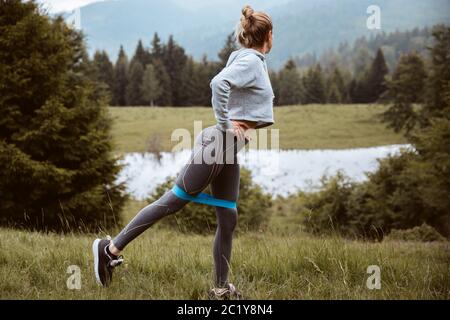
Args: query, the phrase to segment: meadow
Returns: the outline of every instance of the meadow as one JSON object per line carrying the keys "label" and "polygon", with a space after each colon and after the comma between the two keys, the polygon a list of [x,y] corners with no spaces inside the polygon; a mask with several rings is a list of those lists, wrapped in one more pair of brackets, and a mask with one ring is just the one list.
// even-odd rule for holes
{"label": "meadow", "polygon": [[[334,149],[357,148],[406,143],[406,139],[400,134],[396,134],[379,121],[378,115],[387,108],[383,105],[375,104],[371,105],[310,105],[278,107],[274,109],[275,124],[269,128],[280,129],[280,149]],[[184,128],[193,133],[193,121],[202,121],[203,128],[215,123],[212,109],[207,107],[171,108],[129,107],[113,107],[108,110],[114,121],[112,133],[117,153],[138,152],[148,151],[149,142],[153,141],[152,145],[161,151],[170,151],[176,143],[170,140],[172,131],[177,128]]]}
{"label": "meadow", "polygon": [[[389,242],[375,243],[345,240],[339,237],[315,238],[299,232],[292,234],[279,234],[268,231],[264,233],[248,233],[239,235],[235,238],[230,277],[231,281],[240,288],[248,299],[449,299],[450,272],[448,262],[448,243]],[[213,284],[212,254],[211,249],[213,232],[208,236],[190,235],[156,228],[148,231],[128,247],[125,253],[126,263],[115,270],[113,286],[104,289],[95,284],[90,246],[94,235],[58,235],[0,229],[0,298],[5,299],[207,299],[207,293]],[[366,269],[371,265],[378,265],[381,271],[381,289],[371,289],[366,286],[369,275]],[[66,283],[70,275],[67,269],[73,265],[80,267],[81,285],[79,290],[69,290]]]}
{"label": "meadow", "polygon": [[[429,243],[394,241],[373,242],[344,239],[337,235],[326,237],[314,237],[304,232],[297,212],[288,211],[289,206],[284,199],[275,202],[270,221],[264,231],[237,233],[234,242],[230,279],[249,299],[450,299],[450,250],[448,242]],[[31,232],[0,228],[0,299],[206,299],[208,290],[213,284],[212,245],[214,230],[203,236],[168,230],[157,224],[130,245],[124,253],[126,263],[115,271],[115,280],[110,288],[102,289],[94,282],[91,242],[97,236],[114,235],[119,227],[96,234],[66,234]],[[349,148],[404,143],[402,136],[391,132],[378,122],[377,115],[385,108],[380,105],[356,105],[328,106],[313,105],[276,108],[276,127],[280,129],[280,148]],[[169,151],[173,144],[168,137],[173,129],[183,127],[192,130],[193,119],[204,120],[204,126],[214,123],[210,108],[134,108],[109,108],[114,121],[112,133],[117,153],[145,151],[148,137],[156,134],[160,136],[161,150]],[[366,269],[372,265],[380,266],[381,273],[381,289],[370,289],[366,286],[369,275]],[[72,290],[67,287],[68,267],[79,266],[81,278],[81,289]],[[130,200],[124,211],[124,221],[131,219],[146,203]]]}

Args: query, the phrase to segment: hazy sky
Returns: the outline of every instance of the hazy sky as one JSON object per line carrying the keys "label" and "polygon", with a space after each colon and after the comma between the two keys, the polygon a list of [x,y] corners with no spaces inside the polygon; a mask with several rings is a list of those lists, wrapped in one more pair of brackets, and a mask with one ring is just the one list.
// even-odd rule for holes
{"label": "hazy sky", "polygon": [[[252,5],[257,3],[258,8],[263,8],[270,4],[276,3],[278,5],[291,1],[291,0],[223,0],[171,0],[175,3],[181,7],[192,10],[197,10],[201,8],[212,4],[217,5],[228,5],[230,4],[235,5],[239,4],[240,7],[247,3]],[[90,3],[102,1],[107,1],[105,0],[37,0],[38,3],[43,3],[46,8],[52,13],[72,10],[78,7],[86,5]],[[147,0],[150,1],[167,1],[165,0]]]}
{"label": "hazy sky", "polygon": [[87,4],[100,1],[104,1],[102,0],[37,0],[38,3],[43,3],[45,8],[49,9],[49,11],[53,13],[58,12],[71,10],[81,6],[87,5]]}

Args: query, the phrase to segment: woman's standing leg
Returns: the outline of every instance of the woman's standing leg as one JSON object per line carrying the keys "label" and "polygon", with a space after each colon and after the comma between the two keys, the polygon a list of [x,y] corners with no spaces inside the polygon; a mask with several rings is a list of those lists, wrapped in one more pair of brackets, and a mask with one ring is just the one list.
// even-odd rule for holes
{"label": "woman's standing leg", "polygon": [[[213,252],[215,267],[215,281],[217,287],[226,287],[228,284],[228,279],[229,267],[231,256],[233,232],[235,229],[237,222],[237,209],[233,208],[216,207],[217,225],[213,248]],[[232,201],[237,201],[239,192],[239,180],[240,170],[238,162],[233,164],[225,164],[220,172],[211,183],[211,190],[214,197],[221,199]]]}

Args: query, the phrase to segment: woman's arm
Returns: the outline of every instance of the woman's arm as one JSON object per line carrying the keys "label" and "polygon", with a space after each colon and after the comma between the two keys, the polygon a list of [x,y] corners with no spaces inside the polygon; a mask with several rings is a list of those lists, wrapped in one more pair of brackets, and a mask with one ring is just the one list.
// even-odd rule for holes
{"label": "woman's arm", "polygon": [[258,57],[254,55],[247,55],[235,61],[224,69],[211,80],[210,85],[212,92],[212,104],[216,119],[220,127],[224,131],[234,128],[228,116],[228,101],[231,88],[242,88],[251,86],[254,82],[256,78],[258,68],[260,68]]}

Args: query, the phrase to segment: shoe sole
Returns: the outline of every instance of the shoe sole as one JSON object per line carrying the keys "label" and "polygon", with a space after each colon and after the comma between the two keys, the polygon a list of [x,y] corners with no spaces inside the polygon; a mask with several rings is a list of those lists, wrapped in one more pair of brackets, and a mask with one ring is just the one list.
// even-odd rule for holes
{"label": "shoe sole", "polygon": [[97,283],[103,286],[102,282],[100,280],[100,276],[98,271],[99,257],[98,253],[99,249],[98,249],[101,239],[96,239],[93,243],[92,247],[94,258],[94,271]]}

